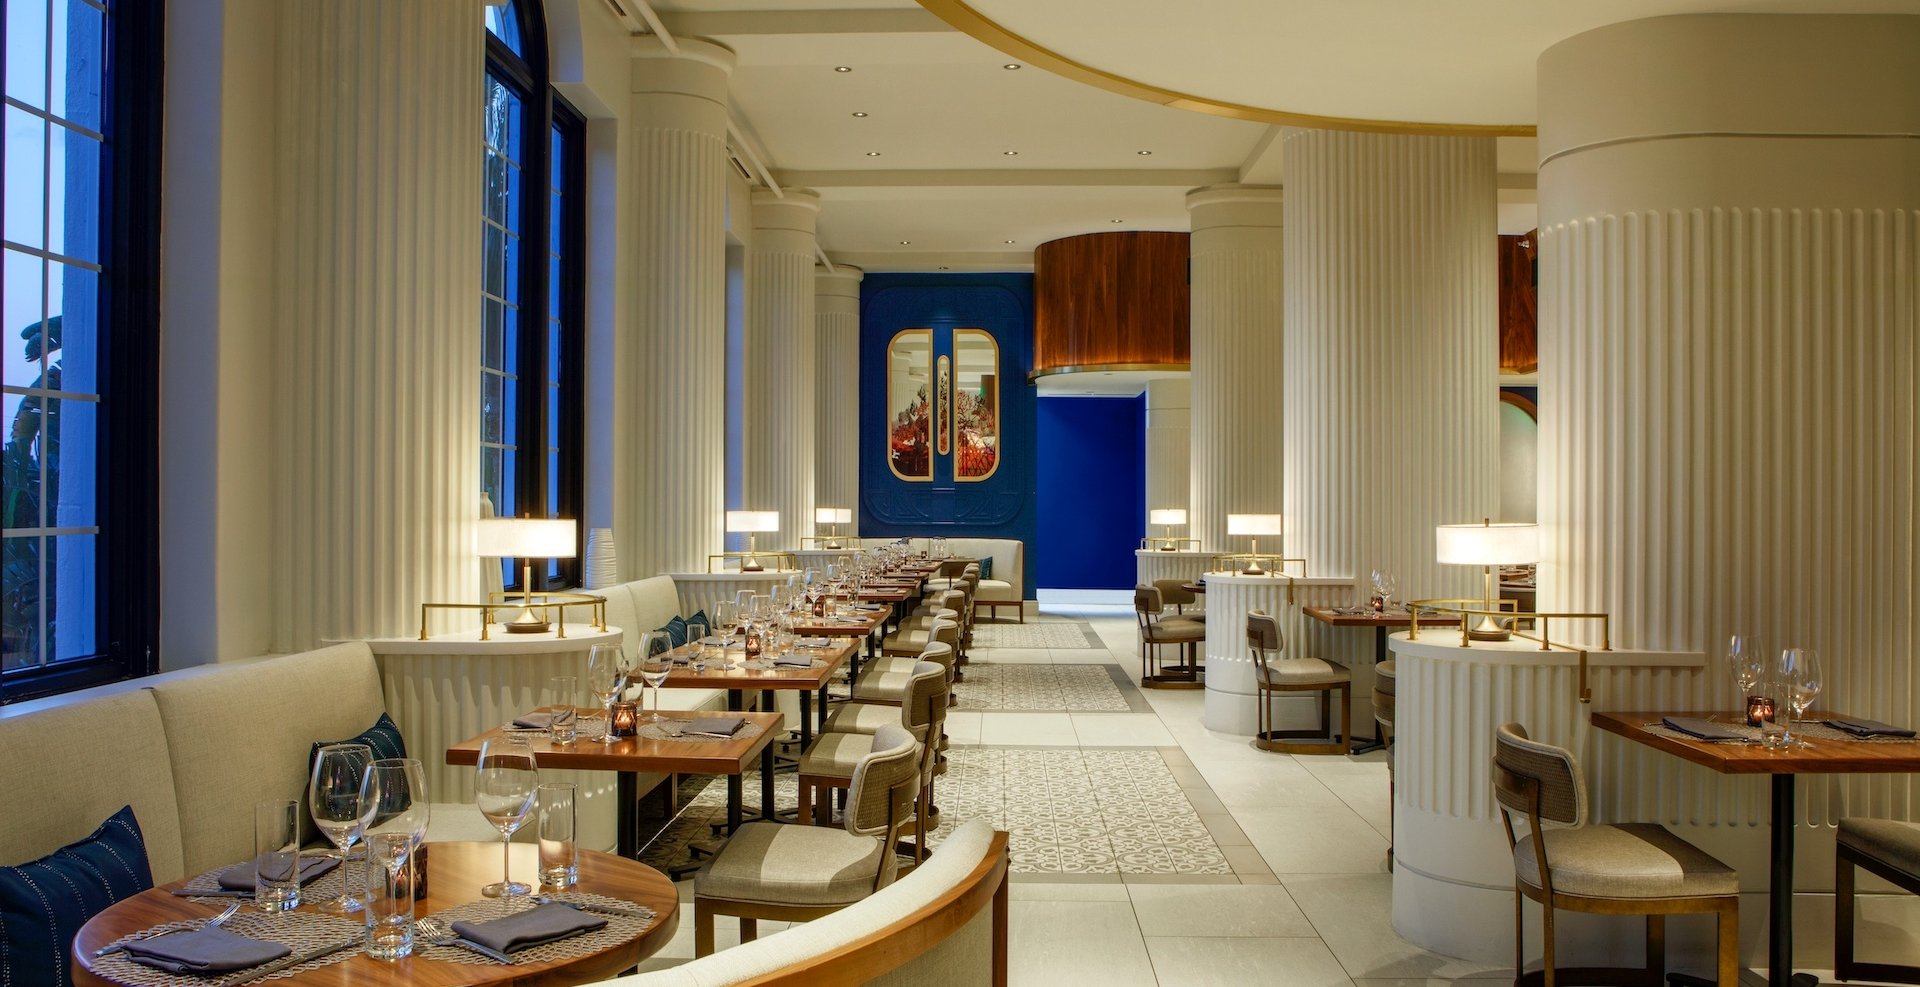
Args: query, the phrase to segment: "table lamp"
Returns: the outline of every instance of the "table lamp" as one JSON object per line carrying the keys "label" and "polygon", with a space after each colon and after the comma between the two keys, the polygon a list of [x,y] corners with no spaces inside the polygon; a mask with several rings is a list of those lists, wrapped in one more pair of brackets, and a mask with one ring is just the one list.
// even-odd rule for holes
{"label": "table lamp", "polygon": [[844,547],[839,540],[838,525],[852,522],[852,510],[845,508],[820,507],[816,509],[816,523],[832,525],[833,529],[826,547],[831,550],[836,550]]}
{"label": "table lamp", "polygon": [[[1539,557],[1538,526],[1533,523],[1493,523],[1487,518],[1478,524],[1449,524],[1436,526],[1436,558],[1442,564],[1482,566],[1484,575],[1484,610],[1495,610],[1494,569],[1499,566],[1536,563]],[[1469,637],[1474,640],[1501,641],[1510,639],[1511,631],[1500,624],[1490,614],[1483,617],[1479,625],[1469,630]]]}
{"label": "table lamp", "polygon": [[741,572],[759,572],[765,570],[756,560],[755,535],[761,532],[775,532],[779,530],[779,515],[777,511],[726,511],[726,530],[730,533],[746,532],[749,536],[749,547],[741,567]]}
{"label": "table lamp", "polygon": [[1279,514],[1229,514],[1227,519],[1229,536],[1245,535],[1250,536],[1250,558],[1248,567],[1240,572],[1244,575],[1264,575],[1265,571],[1258,564],[1257,537],[1264,535],[1279,536],[1283,534],[1283,516]]}
{"label": "table lamp", "polygon": [[1185,509],[1155,509],[1150,511],[1150,523],[1165,526],[1164,541],[1160,550],[1167,551],[1172,551],[1176,549],[1176,543],[1171,534],[1171,527],[1187,524],[1187,513]]}
{"label": "table lamp", "polygon": [[533,596],[532,565],[535,559],[572,558],[577,555],[577,522],[573,519],[539,518],[484,518],[477,522],[474,541],[476,553],[485,558],[521,558],[523,565],[523,604],[526,609],[518,619],[504,626],[511,633],[542,633],[551,629],[551,622],[535,616],[531,601]]}

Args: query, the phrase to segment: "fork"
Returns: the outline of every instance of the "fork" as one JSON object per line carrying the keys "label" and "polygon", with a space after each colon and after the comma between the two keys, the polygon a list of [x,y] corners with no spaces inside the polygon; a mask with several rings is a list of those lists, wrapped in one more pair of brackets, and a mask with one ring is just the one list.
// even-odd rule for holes
{"label": "fork", "polygon": [[177,928],[162,931],[102,947],[94,952],[94,957],[101,957],[124,950],[128,943],[143,941],[183,931],[198,931],[219,927],[239,911],[244,902],[235,901],[219,914],[195,930]]}

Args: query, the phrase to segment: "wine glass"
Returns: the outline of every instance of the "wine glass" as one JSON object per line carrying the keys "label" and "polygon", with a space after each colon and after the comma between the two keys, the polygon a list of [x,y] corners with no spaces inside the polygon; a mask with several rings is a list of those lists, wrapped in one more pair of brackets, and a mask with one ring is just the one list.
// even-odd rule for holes
{"label": "wine glass", "polygon": [[637,668],[644,685],[653,692],[653,711],[645,718],[649,723],[663,719],[659,712],[659,690],[669,676],[671,669],[671,662],[663,655],[644,657]]}
{"label": "wine glass", "polygon": [[[626,687],[629,671],[623,648],[620,644],[597,644],[589,648],[587,682],[590,692],[599,699],[611,721],[611,704]],[[614,743],[615,739],[609,733],[603,741],[608,744]]]}
{"label": "wine glass", "polygon": [[1391,600],[1397,589],[1397,579],[1389,572],[1381,570],[1376,570],[1374,577],[1375,586],[1382,598],[1382,611],[1391,609]]}
{"label": "wine glass", "polygon": [[1741,635],[1733,635],[1730,639],[1728,651],[1728,663],[1741,694],[1736,704],[1744,711],[1746,698],[1753,695],[1765,673],[1765,665],[1762,653]]}
{"label": "wine glass", "polygon": [[362,783],[367,767],[374,761],[369,745],[348,743],[323,746],[315,757],[309,791],[309,811],[316,825],[336,848],[342,860],[342,895],[317,905],[322,912],[344,915],[360,911],[363,907],[351,886],[352,868],[346,866],[349,850],[361,837],[373,806],[364,803],[361,795]]}
{"label": "wine glass", "polygon": [[365,770],[361,786],[362,803],[370,807],[365,828],[365,840],[370,863],[380,864],[387,871],[388,889],[405,886],[410,894],[414,881],[400,882],[400,872],[426,837],[430,815],[430,802],[423,763],[415,758],[388,758],[372,761]]}
{"label": "wine glass", "polygon": [[1791,713],[1788,729],[1788,741],[1795,746],[1810,746],[1807,741],[1791,737],[1791,724],[1799,722],[1821,692],[1823,683],[1822,668],[1818,652],[1812,649],[1791,648],[1783,651],[1781,659],[1781,681]]}
{"label": "wine glass", "polygon": [[525,737],[508,736],[483,741],[476,767],[475,800],[480,812],[501,832],[503,853],[503,881],[482,888],[482,894],[488,897],[508,897],[530,894],[529,885],[512,881],[510,874],[510,842],[512,834],[523,824],[533,805],[538,786],[538,773],[531,745]]}
{"label": "wine glass", "polygon": [[714,604],[713,615],[716,626],[716,632],[720,638],[723,651],[723,661],[725,650],[732,648],[737,630],[737,612],[735,603],[723,601]]}

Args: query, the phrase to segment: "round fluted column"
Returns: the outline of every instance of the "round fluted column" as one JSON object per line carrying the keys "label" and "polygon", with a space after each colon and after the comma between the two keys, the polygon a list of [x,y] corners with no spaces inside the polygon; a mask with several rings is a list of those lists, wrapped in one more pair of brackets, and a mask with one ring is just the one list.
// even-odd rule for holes
{"label": "round fluted column", "polygon": [[[1819,649],[1828,660],[1821,706],[1904,724],[1920,721],[1920,680],[1911,671],[1920,611],[1915,480],[1920,368],[1920,95],[1920,17],[1700,15],[1632,21],[1584,33],[1550,48],[1540,57],[1541,577],[1543,607],[1611,612],[1615,647],[1723,652],[1729,635],[1743,632],[1766,654],[1794,645]],[[1851,812],[1916,818],[1915,790],[1909,776],[1812,776],[1803,784],[1803,825]],[[1707,817],[1764,820],[1764,801],[1720,801]],[[1658,771],[1660,754],[1602,761],[1599,771]],[[1690,813],[1696,800],[1669,793],[1662,814]],[[1636,71],[1622,75],[1613,60],[1631,54]],[[1713,695],[1730,701],[1723,672]]]}
{"label": "round fluted column", "polygon": [[287,0],[279,8],[279,116],[301,122],[279,140],[274,324],[275,400],[274,649],[295,652],[331,639],[361,639],[417,631],[421,602],[473,600],[479,571],[470,541],[479,503],[480,228],[479,113],[447,111],[446,93],[475,93],[483,69],[477,19],[470,4],[449,0],[394,4],[373,0]]}
{"label": "round fluted column", "polygon": [[745,500],[748,509],[778,511],[780,532],[766,540],[765,547],[801,548],[814,528],[816,423],[815,225],[820,206],[819,195],[807,189],[786,189],[782,196],[769,189],[755,189],[752,196],[753,233],[746,269],[747,294],[745,328],[746,390],[746,455]]}
{"label": "round fluted column", "polygon": [[[1146,506],[1148,511],[1168,508],[1187,509],[1190,501],[1189,449],[1192,442],[1189,378],[1181,377],[1148,381],[1146,388]],[[1172,535],[1184,538],[1192,528],[1190,516],[1188,528],[1174,528]],[[1165,529],[1150,524],[1147,529],[1150,536],[1161,535]]]}
{"label": "round fluted column", "polygon": [[1375,568],[1393,573],[1401,598],[1479,596],[1482,573],[1435,562],[1434,526],[1476,520],[1493,514],[1497,500],[1497,245],[1494,141],[1490,138],[1390,135],[1288,128],[1283,132],[1289,199],[1286,274],[1288,284],[1284,438],[1291,549],[1307,556],[1312,573],[1365,579]]}
{"label": "round fluted column", "polygon": [[676,57],[651,40],[637,42],[632,63],[631,144],[632,259],[628,268],[630,321],[617,343],[614,530],[622,579],[641,578],[665,571],[705,571],[707,554],[722,550],[725,477],[726,262],[725,258],[727,89],[734,56],[724,47],[696,39],[681,39]]}
{"label": "round fluted column", "polygon": [[1279,188],[1229,185],[1193,190],[1185,199],[1191,215],[1190,268],[1191,403],[1189,532],[1209,551],[1244,550],[1246,545],[1231,545],[1226,534],[1228,513],[1282,513],[1282,462],[1278,447],[1282,351],[1282,194]]}
{"label": "round fluted column", "polygon": [[816,503],[820,506],[853,510],[854,523],[840,526],[840,535],[857,534],[859,483],[858,451],[859,355],[861,269],[836,263],[832,271],[815,267],[816,377]]}

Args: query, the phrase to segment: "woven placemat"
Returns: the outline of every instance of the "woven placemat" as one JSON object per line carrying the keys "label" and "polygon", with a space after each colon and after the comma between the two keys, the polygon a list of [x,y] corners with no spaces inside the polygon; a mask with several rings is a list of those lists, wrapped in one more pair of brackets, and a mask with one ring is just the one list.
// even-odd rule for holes
{"label": "woven placemat", "polygon": [[[284,978],[346,960],[362,952],[366,930],[362,921],[310,912],[259,913],[245,908],[222,925],[223,929],[259,940],[276,942],[287,946],[296,954],[351,940],[354,946],[267,975],[264,980]],[[132,987],[203,987],[244,971],[210,976],[171,973],[135,962],[124,951],[93,959],[91,969],[96,975]],[[121,937],[114,942],[124,942],[168,930],[195,930],[204,925],[207,919],[191,919],[162,924]]]}
{"label": "woven placemat", "polygon": [[[348,866],[337,866],[322,875],[301,885],[301,899],[305,904],[337,899],[343,895],[344,875],[349,866],[359,867],[364,859],[363,847],[355,846],[353,850],[353,859]],[[182,896],[205,901],[227,901],[236,900],[251,901],[250,897],[238,896],[223,891],[217,877],[228,868],[221,867],[199,875],[186,882],[181,888]],[[317,852],[333,856],[338,851],[326,850]],[[303,857],[314,855],[316,851],[302,851]],[[210,892],[203,896],[191,893],[199,891]],[[360,881],[356,880],[356,891],[361,890]]]}
{"label": "woven placemat", "polygon": [[[639,936],[653,925],[658,916],[652,909],[628,901],[584,892],[573,891],[551,894],[552,899],[581,906],[589,911],[596,906],[643,912],[645,917],[595,912],[596,917],[606,918],[608,924],[595,931],[512,953],[513,966],[576,959],[608,950]],[[439,911],[432,915],[450,925],[455,921],[478,922],[501,918],[538,906],[526,895],[507,899],[482,899]],[[439,962],[499,966],[498,961],[460,946],[429,944],[416,937],[414,955]]]}
{"label": "woven placemat", "polygon": [[[1817,720],[1792,720],[1792,734],[1797,738],[1810,741],[1861,743],[1920,743],[1920,738],[1882,736],[1876,737],[1861,737],[1828,726]],[[1704,741],[1700,738],[1669,728],[1659,721],[1642,724],[1648,733],[1670,739],[1716,743],[1759,742],[1763,731],[1759,728],[1749,727],[1742,723],[1716,721],[1716,725],[1742,735],[1742,741]]]}
{"label": "woven placemat", "polygon": [[[725,737],[671,732],[653,721],[639,724],[636,731],[638,736],[649,739],[677,741],[693,743],[727,743],[733,740],[758,736],[764,729],[758,724],[747,720],[737,733],[730,737]],[[678,729],[689,721],[681,720],[668,720]]]}

